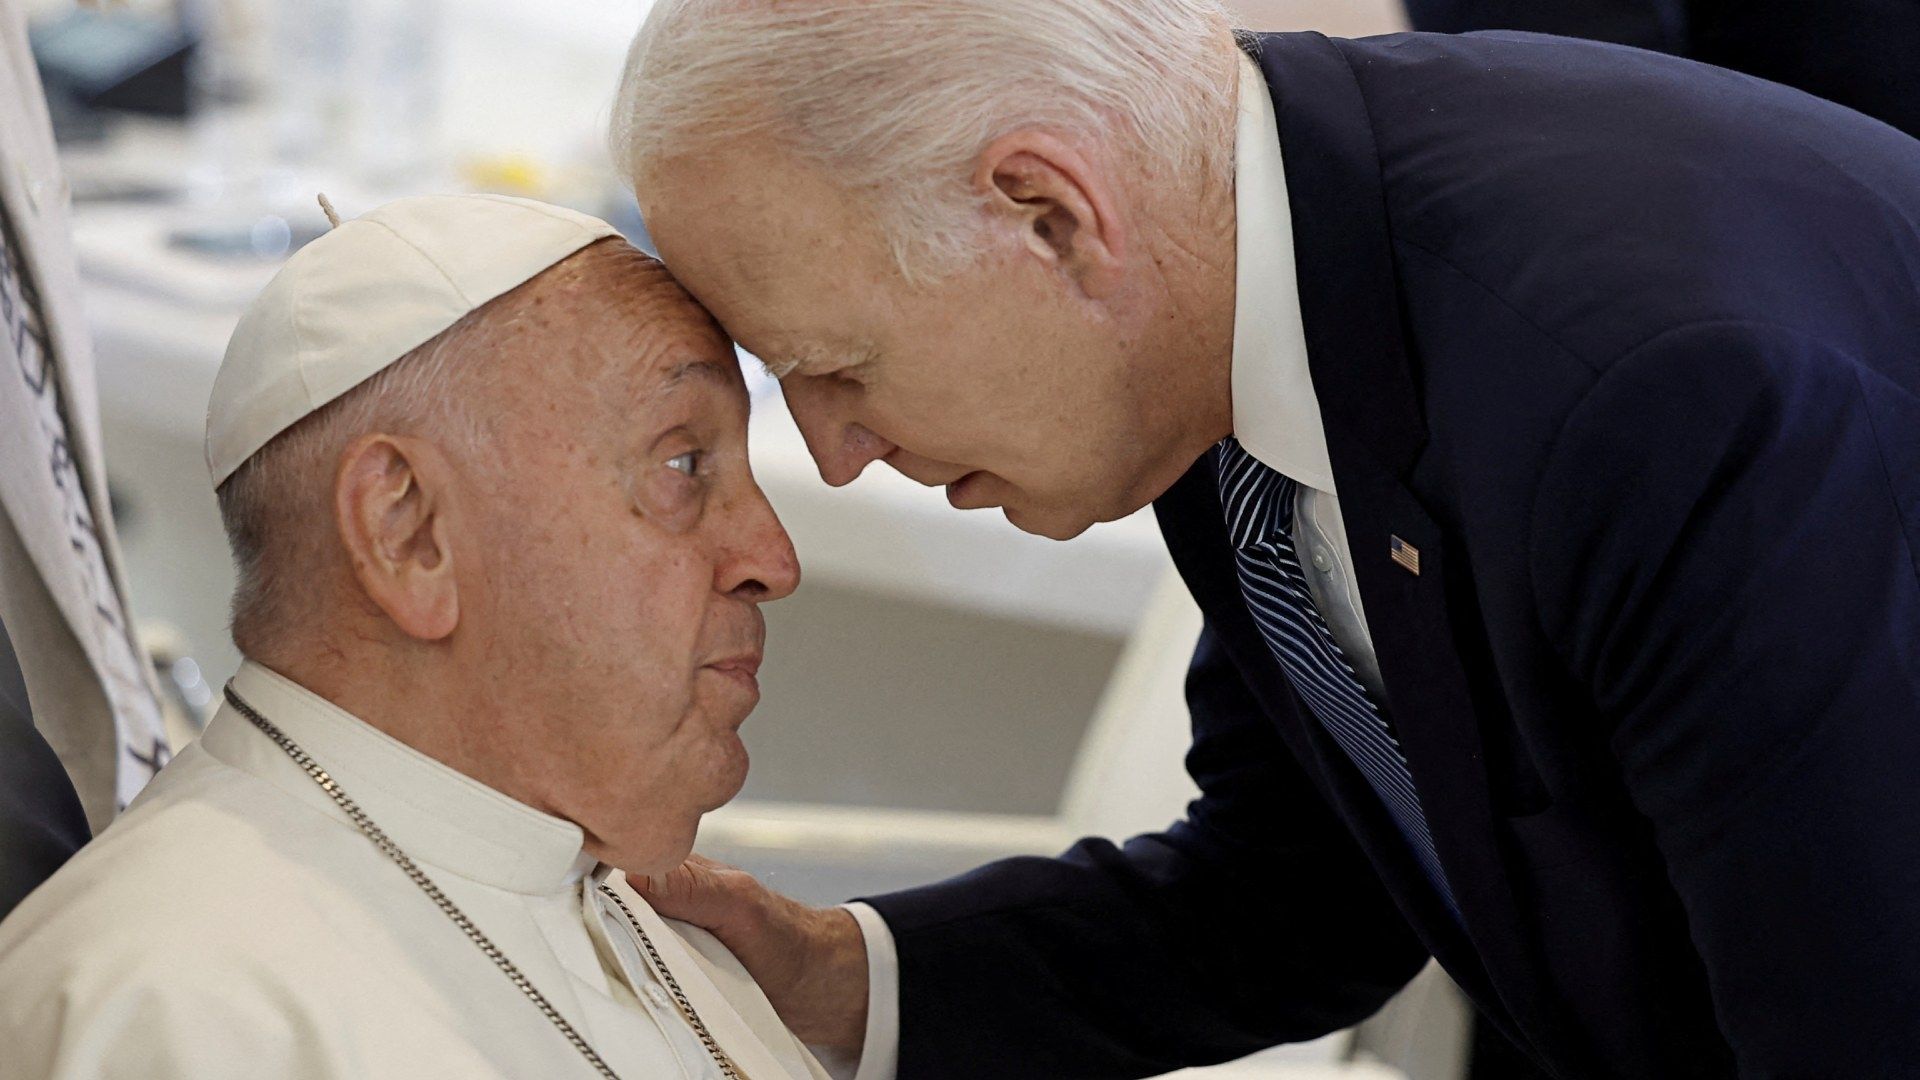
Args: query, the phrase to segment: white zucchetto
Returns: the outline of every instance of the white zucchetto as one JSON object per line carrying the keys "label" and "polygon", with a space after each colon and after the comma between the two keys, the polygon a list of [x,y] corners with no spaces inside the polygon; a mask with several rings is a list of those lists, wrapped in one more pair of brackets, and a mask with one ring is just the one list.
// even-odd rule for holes
{"label": "white zucchetto", "polygon": [[620,235],[606,222],[577,212],[529,200],[495,195],[455,195],[403,198],[344,223],[294,254],[244,313],[230,341],[212,391],[206,429],[206,460],[216,488],[274,437],[452,326],[461,318],[600,239]]}

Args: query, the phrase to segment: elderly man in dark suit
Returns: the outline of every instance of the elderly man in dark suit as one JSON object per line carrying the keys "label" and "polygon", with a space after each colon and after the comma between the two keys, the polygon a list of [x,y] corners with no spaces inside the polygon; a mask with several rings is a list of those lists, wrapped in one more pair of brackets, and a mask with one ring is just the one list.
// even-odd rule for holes
{"label": "elderly man in dark suit", "polygon": [[870,1078],[1147,1076],[1329,1031],[1369,1013],[1433,955],[1505,1034],[1556,1077],[1920,1075],[1920,532],[1920,142],[1836,105],[1765,81],[1641,50],[1524,34],[1234,38],[1209,0],[660,1],[633,50],[615,130],[661,253],[688,288],[775,371],[826,480],[844,484],[875,460],[1054,538],[1153,504],[1174,560],[1207,618],[1189,679],[1199,800],[1166,832],[989,866],[959,879],[834,910],[803,908],[704,862],[657,884],[659,904],[714,927],[806,1038],[859,1052]]}

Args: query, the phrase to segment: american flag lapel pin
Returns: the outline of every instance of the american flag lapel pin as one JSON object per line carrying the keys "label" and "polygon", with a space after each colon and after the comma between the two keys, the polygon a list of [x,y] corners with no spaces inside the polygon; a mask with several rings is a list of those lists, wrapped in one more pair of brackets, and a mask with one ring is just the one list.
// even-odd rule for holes
{"label": "american flag lapel pin", "polygon": [[1390,556],[1392,561],[1415,576],[1419,576],[1421,572],[1421,554],[1418,548],[1395,535],[1390,537]]}

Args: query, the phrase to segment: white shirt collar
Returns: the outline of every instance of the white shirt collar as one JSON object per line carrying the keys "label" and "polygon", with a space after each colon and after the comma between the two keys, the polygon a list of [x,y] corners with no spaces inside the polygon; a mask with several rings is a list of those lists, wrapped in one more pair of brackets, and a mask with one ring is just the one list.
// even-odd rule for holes
{"label": "white shirt collar", "polygon": [[[238,695],[309,754],[404,852],[417,861],[486,885],[517,893],[551,895],[571,889],[596,869],[596,861],[584,852],[582,831],[574,824],[531,808],[403,744],[296,683],[257,663],[246,661],[232,682]],[[230,704],[225,704],[200,740],[214,757],[265,780],[347,824],[346,817],[313,780]]]}
{"label": "white shirt collar", "polygon": [[1248,452],[1271,468],[1309,487],[1334,495],[1334,480],[1316,393],[1312,383],[1298,291],[1289,200],[1277,122],[1269,89],[1257,64],[1243,54],[1241,58],[1236,146],[1237,274],[1232,385],[1235,437]]}

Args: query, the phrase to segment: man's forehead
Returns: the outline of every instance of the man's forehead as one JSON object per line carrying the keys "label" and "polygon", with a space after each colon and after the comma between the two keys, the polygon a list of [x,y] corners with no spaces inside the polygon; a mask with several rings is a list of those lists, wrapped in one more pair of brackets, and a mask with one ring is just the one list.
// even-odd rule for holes
{"label": "man's forehead", "polygon": [[733,356],[731,344],[712,317],[658,262],[633,252],[633,259],[603,264],[565,283],[546,304],[535,297],[533,310],[508,315],[535,339],[537,351],[574,356],[577,368],[611,368],[637,384],[646,383],[661,388],[677,386],[691,379],[724,379]]}
{"label": "man's forehead", "polygon": [[504,408],[520,410],[531,395],[565,412],[535,421],[543,430],[553,424],[598,422],[603,411],[613,412],[621,426],[642,421],[651,407],[685,399],[723,402],[734,385],[744,401],[744,388],[733,347],[708,314],[655,265],[654,271],[597,273],[577,279],[564,291],[536,304],[530,297],[517,312],[502,312],[502,326],[508,336],[498,342],[512,359],[512,375],[501,402]]}
{"label": "man's forehead", "polygon": [[847,190],[814,164],[796,158],[764,140],[744,139],[708,154],[662,162],[639,179],[638,190],[648,225],[670,265],[690,259],[711,265],[744,284],[773,285],[792,272],[795,259],[812,266],[831,265],[856,253],[866,255],[885,240],[865,199]]}

